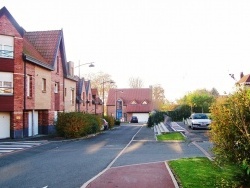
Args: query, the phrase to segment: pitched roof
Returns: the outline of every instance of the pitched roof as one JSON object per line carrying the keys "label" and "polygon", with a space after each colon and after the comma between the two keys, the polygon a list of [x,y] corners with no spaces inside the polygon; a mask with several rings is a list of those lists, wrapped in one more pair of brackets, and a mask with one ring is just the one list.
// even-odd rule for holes
{"label": "pitched roof", "polygon": [[[123,105],[126,106],[127,106],[126,111],[129,112],[150,112],[152,109],[152,90],[149,88],[126,88],[122,89],[110,89],[109,91],[107,103],[107,106],[110,106],[115,105],[115,97],[117,100],[119,99],[123,100]],[[134,100],[138,104],[132,104]],[[146,103],[148,104],[143,104],[144,101],[148,102]]]}
{"label": "pitched roof", "polygon": [[[24,46],[25,54],[30,56],[37,60],[43,60],[43,62],[52,68],[54,67],[54,64],[56,60],[57,51],[58,51],[61,40],[62,31],[60,30],[53,30],[51,31],[41,31],[29,32],[25,32],[24,37],[25,40],[29,42],[33,47],[33,50],[31,47],[29,48],[26,46]],[[26,45],[29,43],[25,43]],[[36,53],[33,52],[36,51]]]}
{"label": "pitched roof", "polygon": [[75,81],[79,80],[76,77],[69,74],[66,57],[65,48],[64,44],[63,31],[61,30],[39,31],[27,32],[21,27],[19,25],[14,18],[7,9],[8,8],[4,7],[0,9],[0,17],[4,16],[4,14],[7,18],[15,28],[18,33],[23,37],[23,59],[50,70],[54,70],[56,61],[57,59],[57,52],[59,51],[61,52],[62,64],[64,76],[64,77]]}
{"label": "pitched roof", "polygon": [[4,7],[0,9],[0,17],[4,16],[3,15],[7,16],[8,19],[16,29],[21,36],[23,37],[25,30],[18,24],[14,18],[10,13],[5,6]]}
{"label": "pitched roof", "polygon": [[49,31],[43,31],[27,32],[26,31],[25,36],[33,45],[49,63],[54,63],[57,53],[60,42],[61,36],[61,30],[53,30]]}
{"label": "pitched roof", "polygon": [[243,84],[244,82],[245,85],[249,85],[250,83],[250,74],[244,76],[236,83],[239,84]]}

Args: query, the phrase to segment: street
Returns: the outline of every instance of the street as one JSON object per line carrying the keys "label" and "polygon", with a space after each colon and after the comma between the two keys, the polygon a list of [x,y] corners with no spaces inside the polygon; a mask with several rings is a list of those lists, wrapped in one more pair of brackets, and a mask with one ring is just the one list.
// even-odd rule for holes
{"label": "street", "polygon": [[156,142],[154,136],[153,130],[142,125],[138,124],[126,124],[118,127],[112,130],[106,131],[98,135],[89,138],[67,141],[51,142],[32,148],[16,152],[6,155],[0,156],[0,187],[25,187],[23,188],[36,187],[71,188],[80,187],[108,167],[115,167],[136,164],[146,163],[169,160],[185,157],[206,156],[200,149],[190,142],[176,143]]}

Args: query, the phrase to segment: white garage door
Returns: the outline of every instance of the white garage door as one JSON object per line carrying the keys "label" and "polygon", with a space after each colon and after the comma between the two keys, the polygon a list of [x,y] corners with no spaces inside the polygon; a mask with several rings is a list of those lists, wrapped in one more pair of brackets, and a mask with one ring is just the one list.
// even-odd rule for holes
{"label": "white garage door", "polygon": [[133,113],[133,116],[137,116],[139,122],[147,122],[148,121],[149,113]]}
{"label": "white garage door", "polygon": [[9,138],[10,136],[10,113],[6,112],[0,112],[0,138]]}

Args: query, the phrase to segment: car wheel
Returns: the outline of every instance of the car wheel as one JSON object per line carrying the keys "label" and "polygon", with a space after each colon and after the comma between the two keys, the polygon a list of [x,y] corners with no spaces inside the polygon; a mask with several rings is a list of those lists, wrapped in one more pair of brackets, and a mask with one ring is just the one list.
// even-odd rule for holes
{"label": "car wheel", "polygon": [[195,128],[192,124],[191,126],[191,129],[194,130],[195,130]]}

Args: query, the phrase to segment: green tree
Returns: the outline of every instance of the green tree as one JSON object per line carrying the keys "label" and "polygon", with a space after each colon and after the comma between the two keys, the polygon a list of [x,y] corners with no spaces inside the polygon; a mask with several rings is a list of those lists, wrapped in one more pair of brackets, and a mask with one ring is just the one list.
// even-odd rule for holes
{"label": "green tree", "polygon": [[215,98],[211,93],[211,91],[207,91],[206,89],[200,89],[189,93],[182,98],[178,100],[178,103],[183,105],[186,104],[190,106],[191,113],[192,112],[209,112],[209,108],[215,100]]}
{"label": "green tree", "polygon": [[241,180],[247,180],[250,185],[250,121],[250,90],[245,89],[241,89],[236,92],[224,100],[219,100],[212,105],[211,109],[212,125],[211,123],[210,139],[214,144],[214,148],[213,148],[217,161],[221,163],[235,163],[243,167],[245,174],[244,178]]}

